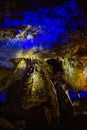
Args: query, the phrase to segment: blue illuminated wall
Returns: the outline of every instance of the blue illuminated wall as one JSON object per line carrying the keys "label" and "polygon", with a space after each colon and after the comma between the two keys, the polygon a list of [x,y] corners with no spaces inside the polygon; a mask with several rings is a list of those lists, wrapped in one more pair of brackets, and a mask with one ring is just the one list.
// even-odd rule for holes
{"label": "blue illuminated wall", "polygon": [[86,91],[81,90],[76,92],[74,91],[69,91],[69,95],[72,100],[78,100],[87,98],[87,91]]}
{"label": "blue illuminated wall", "polygon": [[[23,17],[24,18],[23,20],[19,20],[15,19],[16,20],[11,20],[8,15],[6,15],[6,19],[3,25],[2,26],[6,28],[13,26],[17,26],[19,25],[26,24],[34,26],[39,26],[41,27],[41,31],[39,35],[36,37],[35,38],[33,42],[27,40],[21,43],[21,48],[31,48],[35,46],[36,48],[38,45],[38,43],[40,43],[42,48],[52,48],[53,45],[56,44],[60,45],[66,42],[69,39],[66,39],[65,35],[74,31],[77,31],[79,27],[82,27],[84,23],[84,21],[80,19],[82,17],[82,13],[79,8],[78,10],[78,5],[77,5],[75,0],[71,0],[71,1],[66,2],[59,6],[44,8],[38,8],[38,10],[36,12],[30,11],[20,13],[14,15],[19,15]],[[18,45],[20,44],[19,40],[17,44]]]}
{"label": "blue illuminated wall", "polygon": [[0,103],[3,102],[5,102],[7,97],[7,93],[3,91],[0,91]]}

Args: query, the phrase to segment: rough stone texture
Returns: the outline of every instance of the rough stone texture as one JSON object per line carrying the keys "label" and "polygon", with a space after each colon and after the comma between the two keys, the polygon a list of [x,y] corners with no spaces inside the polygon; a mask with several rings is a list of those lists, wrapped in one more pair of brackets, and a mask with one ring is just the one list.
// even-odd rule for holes
{"label": "rough stone texture", "polygon": [[[79,32],[76,36],[75,34],[75,37],[73,37],[72,43],[68,45],[68,44],[64,46],[62,54],[62,58],[60,56],[61,61],[62,60],[63,66],[65,73],[64,77],[68,83],[72,85],[75,89],[82,89],[86,90],[86,82],[87,78],[84,74],[83,72],[87,65],[87,44],[86,46],[87,42],[86,44],[87,37],[83,35],[81,38],[81,33],[79,36]],[[76,79],[76,83],[75,81]]]}
{"label": "rough stone texture", "polygon": [[[36,60],[38,59],[31,60],[27,59],[23,60],[24,59],[18,61],[20,62],[17,65],[16,69],[12,75],[10,76],[9,76],[4,88],[1,89],[4,90],[4,89],[8,91],[8,95],[6,105],[4,108],[0,109],[1,113],[2,111],[2,115],[5,114],[6,114],[8,119],[22,118],[24,120],[30,121],[30,119],[30,117],[27,117],[28,112],[31,111],[32,112],[33,110],[31,109],[36,108],[37,111],[37,112],[44,110],[45,114],[45,120],[47,124],[51,125],[56,126],[59,120],[59,116],[60,114],[59,110],[59,106],[56,93],[55,88],[53,84],[50,79],[49,75],[45,67],[45,66],[44,62],[40,61]],[[40,108],[37,109],[40,105]],[[29,116],[31,115],[30,113]],[[43,116],[42,119],[43,121]],[[36,122],[31,122],[34,123]],[[34,111],[36,113],[35,110]],[[32,118],[34,118],[33,116]]]}
{"label": "rough stone texture", "polygon": [[[77,11],[75,7],[73,11],[68,4],[64,4],[64,8],[59,7],[55,7],[59,12],[55,11],[54,8],[46,9],[48,10],[43,11],[43,9],[39,9],[40,12],[38,16],[34,11],[33,13],[27,12],[24,14],[14,15],[11,13],[19,12],[22,8],[15,10],[16,5],[18,8],[18,3],[9,0],[7,8],[6,5],[6,1],[4,2],[6,10],[2,10],[2,14],[0,11],[0,27],[2,27],[0,30],[0,73],[3,75],[0,75],[0,101],[1,99],[0,106],[0,112],[1,116],[0,121],[2,128],[11,129],[9,128],[16,129],[27,129],[33,129],[33,127],[37,128],[41,130],[44,125],[54,126],[58,126],[58,123],[60,115],[60,107],[62,106],[65,111],[62,112],[63,116],[68,114],[67,112],[71,109],[70,106],[76,106],[75,111],[77,107],[77,113],[87,114],[87,106],[86,108],[87,101],[81,102],[83,101],[72,102],[67,92],[70,90],[76,91],[83,90],[87,91],[87,37],[86,26],[82,30],[84,33],[76,31],[72,34],[72,28],[74,29],[79,22],[82,22],[79,15],[78,11]],[[62,41],[62,38],[66,35],[60,35],[60,37],[53,35],[61,32],[61,25],[63,30],[65,27],[70,33],[66,34],[67,38]],[[34,40],[35,37],[37,42],[37,47],[30,50],[28,45],[27,47],[27,43]],[[41,46],[48,47],[44,45],[51,45],[49,41],[52,41],[53,46],[56,47],[51,50],[42,50]],[[48,63],[49,59],[53,59],[53,62],[57,61],[57,65]],[[3,92],[6,92],[8,94],[6,99],[1,98],[3,96]],[[70,19],[68,19],[67,11],[71,12],[70,17]],[[59,91],[59,95],[62,102],[59,104],[58,90]],[[43,38],[39,39],[38,37],[41,33]],[[56,37],[59,41],[54,44]],[[61,45],[67,43],[67,44],[59,47],[56,45]],[[45,19],[41,18],[42,12]],[[37,23],[43,25],[41,26],[35,25]],[[74,26],[72,22],[77,21]],[[73,19],[73,14],[77,15]],[[52,26],[52,30],[50,32],[49,30]],[[8,15],[3,16],[6,12]],[[28,14],[31,18],[26,17]],[[61,16],[61,11],[64,16]],[[35,44],[31,45],[34,47]],[[78,28],[81,29],[79,25]],[[60,17],[60,19],[56,18]],[[55,28],[57,29],[55,32]]]}
{"label": "rough stone texture", "polygon": [[[69,86],[68,90],[73,89],[74,91],[83,90],[87,90],[87,77],[86,72],[87,60],[86,49],[87,51],[86,41],[87,37],[83,35],[83,38],[82,38],[78,40],[73,40],[78,42],[74,43],[67,44],[63,46],[50,51],[45,50],[41,51],[31,49],[31,50],[24,52],[20,54],[20,58],[13,58],[9,60],[15,67],[15,70],[12,70],[12,74],[11,75],[7,77],[7,72],[6,74],[4,69],[3,72],[4,72],[3,79],[1,76],[1,85],[3,85],[3,81],[6,77],[5,83],[6,81],[5,87],[1,87],[0,89],[8,92],[8,96],[6,104],[0,109],[2,115],[6,115],[7,118],[12,120],[17,123],[17,119],[18,117],[20,122],[20,118],[24,120],[27,124],[28,129],[30,127],[30,123],[38,128],[37,123],[39,126],[39,122],[41,118],[48,124],[55,125],[53,126],[58,125],[56,121],[59,119],[60,112],[59,111],[59,106],[57,96],[57,92],[56,94],[55,88],[58,82],[58,89],[61,84],[59,83],[61,79],[65,82],[66,86],[69,85]],[[73,110],[79,113],[86,114],[84,104],[84,102],[73,102],[73,106],[77,107]],[[53,68],[57,66],[50,64],[49,65],[47,61],[51,59],[54,59],[60,63],[62,63],[61,66],[63,70],[62,74],[60,69],[55,72]],[[63,103],[67,103],[63,106],[67,113],[69,107],[67,107],[67,104],[70,103],[69,98],[67,101],[67,96],[65,93],[65,97],[63,99]],[[33,116],[37,117],[38,112],[42,117],[38,117],[37,121],[36,123],[36,118]],[[62,88],[63,86],[63,93],[66,92],[63,82]],[[61,92],[59,89],[60,93],[60,97],[62,98]],[[82,48],[83,52],[84,53],[80,53]],[[15,121],[12,119],[15,118]],[[42,122],[43,126],[45,125]],[[76,39],[78,39],[77,37],[76,35]],[[25,123],[24,128],[26,125]]]}

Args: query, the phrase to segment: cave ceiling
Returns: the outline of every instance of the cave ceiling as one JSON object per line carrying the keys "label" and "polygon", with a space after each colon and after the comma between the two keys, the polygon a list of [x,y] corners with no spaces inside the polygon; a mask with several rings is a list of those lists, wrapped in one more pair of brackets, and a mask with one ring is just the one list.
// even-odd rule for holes
{"label": "cave ceiling", "polygon": [[[82,0],[83,4],[78,0],[77,1],[73,0],[68,0],[64,1],[64,0],[56,2],[56,1],[52,2],[46,1],[37,1],[33,0],[32,2],[24,1],[16,1],[12,0],[12,1],[8,0],[8,2],[5,0],[4,3],[1,0],[1,5],[2,12],[0,12],[0,65],[4,67],[7,67],[14,68],[13,62],[11,64],[11,61],[15,62],[14,57],[17,61],[17,58],[24,58],[37,59],[39,58],[45,61],[49,59],[57,59],[62,61],[63,64],[63,58],[67,62],[66,58],[67,60],[68,58],[68,62],[70,65],[70,60],[75,62],[77,60],[80,64],[80,61],[82,65],[81,70],[81,74],[87,64],[86,60],[87,52],[86,53],[87,47],[86,43],[87,39],[87,32],[86,30],[87,26],[86,21],[87,21],[86,17],[85,6],[85,0]],[[80,68],[78,67],[77,67],[76,71]],[[66,63],[65,67],[68,64]],[[66,72],[67,70],[66,69],[64,68]],[[77,84],[74,86],[78,86]],[[23,7],[24,4],[24,9]],[[84,10],[83,8],[84,5]]]}
{"label": "cave ceiling", "polygon": [[[19,116],[20,118],[21,107],[25,116],[25,111],[37,106],[43,104],[48,104],[49,109],[44,107],[49,116],[47,118],[49,124],[52,123],[53,119],[56,121],[59,117],[59,108],[57,98],[57,91],[59,91],[59,97],[63,97],[63,105],[69,102],[73,106],[75,106],[80,108],[84,101],[80,99],[86,99],[86,105],[87,103],[87,8],[86,10],[87,0],[52,0],[54,1],[46,0],[4,0],[0,0],[0,103],[4,103],[7,102],[5,109],[0,110],[1,113],[6,112],[6,116],[10,115],[9,117],[11,118]],[[82,109],[78,109],[87,114],[87,106]],[[63,96],[61,96],[61,90],[56,90],[61,86],[63,92]],[[52,121],[49,119],[52,115]],[[66,99],[64,95],[69,98]],[[0,121],[4,122],[1,118]],[[35,119],[35,115],[32,113],[34,116]]]}

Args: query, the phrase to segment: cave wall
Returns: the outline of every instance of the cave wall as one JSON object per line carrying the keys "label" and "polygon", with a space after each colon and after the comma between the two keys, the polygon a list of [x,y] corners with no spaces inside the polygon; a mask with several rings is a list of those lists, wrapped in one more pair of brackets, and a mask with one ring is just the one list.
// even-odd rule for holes
{"label": "cave wall", "polygon": [[[1,39],[3,42],[3,38],[7,45],[11,46],[15,44],[17,45],[25,48],[36,47],[40,46],[42,48],[51,48],[55,47],[59,45],[63,45],[65,43],[69,43],[69,39],[67,39],[66,34],[74,32],[82,28],[84,23],[83,14],[79,8],[75,0],[69,1],[71,0],[65,0],[67,1],[63,2],[57,6],[49,6],[44,8],[40,6],[38,7],[36,11],[32,11],[32,10],[21,12],[13,14],[4,13],[4,19],[2,23],[0,23],[0,28],[4,31],[1,31],[0,34],[1,36],[5,35]],[[31,32],[27,32],[30,33],[32,35],[33,39],[33,40],[26,39],[23,32],[28,33],[25,31],[28,26],[29,24],[31,27]],[[20,39],[16,37],[16,42],[14,38],[12,38],[12,33],[15,31],[21,35],[22,40],[18,40]],[[35,27],[37,31],[35,33],[37,33],[35,37],[33,37],[32,32],[32,31],[34,32],[34,29]],[[25,28],[21,28],[23,27],[22,25],[25,25]],[[15,2],[14,6],[18,5]],[[22,27],[20,28],[16,26],[20,26]],[[8,30],[3,30],[3,29],[4,28],[6,29]],[[5,41],[6,37],[8,40]],[[20,9],[20,5],[19,8],[17,9]],[[10,29],[14,28],[13,29],[13,30]],[[21,46],[20,44],[21,41]],[[10,42],[9,40],[10,38]],[[14,1],[13,2],[14,4]],[[7,34],[6,32],[7,31]]]}
{"label": "cave wall", "polygon": [[[33,10],[34,10],[38,8],[39,7],[46,7],[55,6],[59,6],[63,4],[65,2],[69,2],[74,0],[52,0],[54,1],[46,0],[3,0],[5,1],[1,0],[0,1],[0,11],[1,9],[0,14],[6,13],[10,13],[10,14],[23,11],[26,10],[30,10],[28,9]],[[77,3],[79,7],[83,12],[86,16],[87,14],[87,7],[86,9],[87,1],[86,0],[80,1],[82,0],[76,0]]]}

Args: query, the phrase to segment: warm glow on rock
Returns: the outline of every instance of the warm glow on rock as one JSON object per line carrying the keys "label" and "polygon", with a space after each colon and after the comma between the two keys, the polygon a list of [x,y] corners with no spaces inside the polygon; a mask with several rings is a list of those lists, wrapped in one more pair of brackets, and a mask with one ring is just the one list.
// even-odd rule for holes
{"label": "warm glow on rock", "polygon": [[86,77],[84,84],[84,88],[87,92],[87,79]]}

